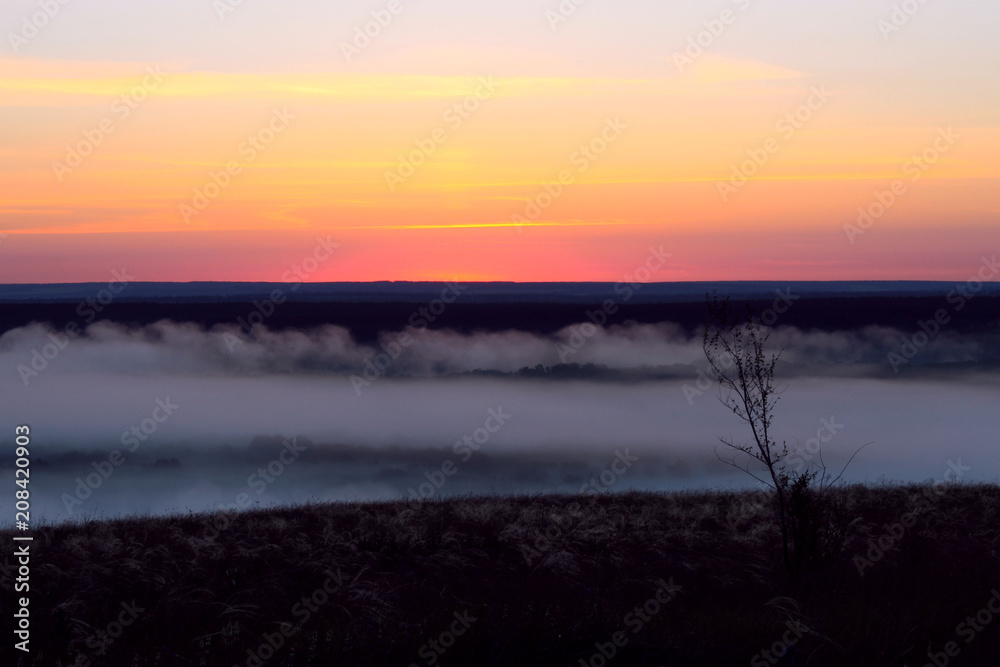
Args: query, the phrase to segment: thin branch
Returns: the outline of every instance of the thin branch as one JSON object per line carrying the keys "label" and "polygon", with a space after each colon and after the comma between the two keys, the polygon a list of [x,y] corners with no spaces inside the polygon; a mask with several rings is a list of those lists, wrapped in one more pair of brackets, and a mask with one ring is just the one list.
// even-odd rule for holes
{"label": "thin branch", "polygon": [[868,442],[859,447],[852,455],[843,468],[840,473],[827,487],[831,486],[835,484],[840,480],[847,468],[860,451],[861,451],[866,447],[874,442]]}
{"label": "thin branch", "polygon": [[728,458],[723,457],[716,451],[715,453],[718,460],[747,474],[763,484],[771,488],[774,488],[772,483],[761,478],[755,474],[747,467],[742,466],[735,462],[735,458]]}

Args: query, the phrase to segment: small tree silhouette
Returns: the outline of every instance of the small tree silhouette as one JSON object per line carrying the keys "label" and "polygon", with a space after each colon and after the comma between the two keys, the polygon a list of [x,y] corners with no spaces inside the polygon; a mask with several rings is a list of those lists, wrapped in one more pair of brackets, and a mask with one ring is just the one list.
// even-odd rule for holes
{"label": "small tree silhouette", "polygon": [[[705,295],[710,317],[703,336],[703,348],[713,376],[720,386],[720,401],[750,428],[754,440],[743,443],[720,437],[720,442],[735,453],[730,456],[716,455],[722,461],[746,473],[772,489],[776,496],[778,526],[781,534],[783,559],[786,569],[793,572],[803,561],[817,556],[822,507],[812,488],[817,480],[820,494],[838,482],[856,454],[869,443],[858,448],[836,478],[829,475],[820,453],[818,470],[793,471],[785,467],[784,462],[790,453],[785,441],[779,446],[771,434],[775,406],[780,398],[780,391],[775,385],[775,369],[782,352],[766,352],[766,343],[770,335],[748,304],[745,315],[740,317],[735,314],[727,298],[720,299],[716,293]],[[755,462],[761,464],[761,470],[753,470]]]}
{"label": "small tree silhouette", "polygon": [[[722,461],[741,470],[776,491],[784,565],[790,570],[788,504],[789,486],[788,473],[782,469],[781,462],[789,453],[785,443],[779,448],[771,436],[774,406],[780,398],[774,383],[774,370],[781,353],[765,353],[765,344],[769,335],[748,305],[745,318],[736,317],[727,298],[721,299],[714,293],[706,297],[710,318],[704,332],[703,348],[714,378],[720,385],[720,401],[751,429],[753,443],[739,443],[730,438],[720,437],[721,443],[737,453],[731,456],[716,455]],[[768,480],[751,470],[752,460],[762,464]],[[738,460],[741,453],[750,460]]]}

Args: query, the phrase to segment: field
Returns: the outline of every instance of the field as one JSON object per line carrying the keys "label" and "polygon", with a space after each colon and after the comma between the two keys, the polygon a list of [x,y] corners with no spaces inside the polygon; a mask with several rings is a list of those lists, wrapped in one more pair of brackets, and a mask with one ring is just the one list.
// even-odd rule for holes
{"label": "field", "polygon": [[[1000,653],[1000,622],[991,622],[1000,605],[1000,487],[989,485],[857,485],[830,490],[821,506],[814,557],[794,575],[784,571],[769,496],[762,492],[632,493],[579,496],[473,497],[409,504],[402,502],[309,505],[242,512],[96,520],[38,527],[32,549],[32,661],[4,659],[4,664],[39,665],[634,665],[919,665],[936,664],[987,665]],[[3,579],[16,576],[9,556]],[[9,618],[11,599],[5,595],[3,614]]]}

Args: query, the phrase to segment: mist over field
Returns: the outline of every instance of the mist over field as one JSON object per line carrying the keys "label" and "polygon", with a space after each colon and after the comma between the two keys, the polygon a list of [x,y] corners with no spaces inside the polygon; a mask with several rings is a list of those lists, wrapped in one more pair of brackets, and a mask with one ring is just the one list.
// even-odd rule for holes
{"label": "mist over field", "polygon": [[[532,493],[745,486],[749,478],[715,459],[718,436],[743,436],[743,426],[722,406],[706,376],[700,336],[674,324],[572,325],[550,336],[511,330],[462,334],[447,330],[412,329],[383,332],[377,345],[359,344],[344,327],[328,326],[304,331],[255,329],[252,336],[232,326],[211,327],[165,321],[139,328],[100,321],[73,340],[41,324],[18,328],[0,336],[4,419],[30,423],[39,448],[33,510],[49,520],[134,512],[161,512],[319,500],[450,496],[469,493]],[[801,465],[817,462],[816,446],[822,442],[825,463],[836,473],[859,446],[871,442],[850,467],[848,478],[855,481],[955,479],[996,481],[1000,458],[998,333],[963,335],[942,331],[908,357],[900,350],[915,334],[880,326],[832,332],[777,326],[769,343],[785,349],[778,375],[785,389],[777,411],[777,438],[800,450]]]}

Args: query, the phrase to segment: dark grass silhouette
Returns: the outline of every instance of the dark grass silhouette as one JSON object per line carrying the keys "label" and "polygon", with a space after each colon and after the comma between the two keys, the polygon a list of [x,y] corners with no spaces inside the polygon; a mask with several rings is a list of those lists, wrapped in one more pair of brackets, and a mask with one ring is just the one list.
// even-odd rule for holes
{"label": "dark grass silhouette", "polygon": [[[950,640],[962,649],[954,664],[986,665],[1000,653],[1000,618],[966,642],[955,626],[984,607],[1000,584],[1000,487],[989,485],[887,485],[831,488],[819,538],[823,559],[797,576],[785,572],[770,494],[761,491],[615,494],[583,496],[475,497],[410,504],[403,502],[326,504],[225,513],[125,518],[36,528],[31,583],[32,651],[28,659],[4,642],[2,664],[45,665],[561,665],[923,665]],[[761,656],[788,632],[789,622],[806,629],[780,660]],[[906,514],[920,508],[915,524],[896,537],[882,556],[874,549]],[[680,588],[669,602],[641,609],[664,582]],[[3,595],[3,616],[11,619],[13,594]],[[623,631],[624,646],[613,646],[614,633]],[[9,591],[14,571],[3,576]]]}

